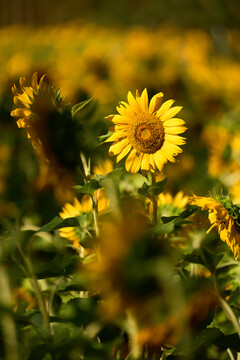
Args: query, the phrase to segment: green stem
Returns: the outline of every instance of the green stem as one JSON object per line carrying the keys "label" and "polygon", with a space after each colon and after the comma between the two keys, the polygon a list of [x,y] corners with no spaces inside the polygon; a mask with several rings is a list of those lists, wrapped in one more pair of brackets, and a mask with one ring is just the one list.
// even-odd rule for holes
{"label": "green stem", "polygon": [[42,314],[45,326],[47,330],[51,333],[50,323],[45,300],[43,296],[39,285],[34,273],[33,269],[32,264],[28,257],[25,255],[20,246],[18,246],[19,251],[26,265],[28,272],[29,278],[30,276],[30,281],[36,295],[37,299],[39,303],[40,310]]}
{"label": "green stem", "polygon": [[[157,203],[157,195],[153,195],[152,197],[153,209],[153,220],[154,224],[157,224],[157,212],[158,208]],[[156,185],[156,178],[155,173],[151,172],[151,185],[154,186]]]}
{"label": "green stem", "polygon": [[[6,312],[2,314],[1,319],[3,335],[3,339],[5,352],[6,360],[19,360],[18,353],[18,348],[16,330],[15,323],[13,319],[12,315]],[[7,307],[12,303],[12,299],[11,292],[9,284],[9,280],[7,276],[6,272],[2,265],[0,265],[0,287],[1,291],[0,296],[0,302]]]}

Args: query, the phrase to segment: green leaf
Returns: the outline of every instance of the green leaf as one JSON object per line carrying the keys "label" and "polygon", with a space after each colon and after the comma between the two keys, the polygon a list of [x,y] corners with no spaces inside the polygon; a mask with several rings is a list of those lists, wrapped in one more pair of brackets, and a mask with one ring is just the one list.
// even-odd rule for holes
{"label": "green leaf", "polygon": [[79,111],[89,103],[92,99],[93,98],[86,100],[77,104],[72,107],[71,112],[73,118],[77,113]]}
{"label": "green leaf", "polygon": [[207,346],[213,344],[225,350],[229,348],[234,351],[239,352],[240,352],[240,343],[239,338],[237,333],[229,335],[226,335],[221,332],[218,328],[206,328],[197,336],[194,342],[194,348],[206,347]]}
{"label": "green leaf", "polygon": [[212,253],[207,250],[203,248],[197,248],[199,249],[194,249],[191,253],[186,255],[185,258],[185,260],[191,263],[194,263],[203,265],[207,268],[208,268],[211,273],[213,273],[215,270],[218,264],[221,260],[223,258],[223,254],[218,254]]}
{"label": "green leaf", "polygon": [[47,232],[52,231],[66,227],[72,227],[79,226],[79,221],[78,217],[72,217],[65,219],[63,219],[58,216],[55,216],[50,222],[43,226],[37,231],[40,232]]}
{"label": "green leaf", "polygon": [[48,347],[44,344],[43,344],[36,346],[32,351],[29,357],[28,356],[28,360],[40,360],[44,359],[46,355],[49,351]]}
{"label": "green leaf", "polygon": [[157,183],[153,186],[150,186],[145,183],[144,183],[142,187],[138,189],[138,193],[152,200],[153,196],[155,195],[159,195],[163,190],[166,183],[168,179],[166,177],[165,179]]}
{"label": "green leaf", "polygon": [[149,186],[149,189],[148,190],[149,194],[154,195],[159,195],[163,190],[168,180],[168,178],[165,178],[165,179],[161,181],[156,183],[157,184],[153,186]]}
{"label": "green leaf", "polygon": [[82,185],[78,185],[74,186],[74,189],[78,191],[79,193],[90,194],[88,195],[93,196],[95,191],[102,187],[99,182],[95,179],[94,179],[89,182],[81,186]]}
{"label": "green leaf", "polygon": [[99,136],[99,140],[100,144],[99,145],[103,144],[113,133],[114,132],[108,131],[108,133],[104,135]]}
{"label": "green leaf", "polygon": [[170,222],[163,224],[159,224],[151,228],[150,228],[148,232],[151,234],[157,234],[161,235],[169,233],[173,231],[174,229],[174,221],[170,221]]}

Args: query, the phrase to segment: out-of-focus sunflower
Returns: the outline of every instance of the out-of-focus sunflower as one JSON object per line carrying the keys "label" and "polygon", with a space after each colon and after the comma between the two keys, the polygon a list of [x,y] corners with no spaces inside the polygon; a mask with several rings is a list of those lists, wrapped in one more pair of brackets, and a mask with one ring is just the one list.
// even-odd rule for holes
{"label": "out-of-focus sunflower", "polygon": [[141,167],[142,172],[151,171],[162,170],[164,164],[168,161],[175,162],[175,156],[183,151],[179,146],[185,144],[185,138],[178,135],[184,132],[187,128],[183,126],[185,122],[181,119],[173,117],[183,108],[179,106],[171,107],[175,100],[168,100],[162,104],[163,93],[159,93],[154,96],[149,103],[147,90],[145,89],[140,96],[137,90],[136,95],[136,100],[130,91],[128,93],[128,103],[122,101],[117,108],[118,114],[106,117],[114,123],[114,133],[105,141],[110,142],[114,142],[109,149],[110,156],[117,155],[117,163],[128,154],[125,165],[127,171],[133,173],[137,173]]}
{"label": "out-of-focus sunflower", "polygon": [[[88,195],[84,195],[80,202],[75,196],[72,203],[67,203],[62,207],[62,211],[59,214],[62,219],[65,219],[81,215],[84,213],[88,213],[92,211],[92,203],[91,199]],[[65,238],[72,242],[74,247],[79,248],[80,253],[83,257],[85,255],[85,251],[83,247],[79,243],[82,237],[78,227],[66,227],[60,229],[60,236]],[[94,196],[97,204],[97,210],[99,214],[100,214],[107,210],[109,205],[109,202],[102,190],[95,192]]]}
{"label": "out-of-focus sunflower", "polygon": [[211,226],[207,231],[207,235],[215,226],[217,229],[221,240],[225,242],[230,248],[234,255],[234,258],[237,259],[239,255],[240,251],[240,221],[239,223],[240,215],[240,210],[239,206],[233,204],[229,197],[225,197],[220,195],[217,195],[213,197],[203,197],[194,195],[194,196],[189,198],[189,203],[201,207],[201,210],[208,210],[209,213],[208,216]]}
{"label": "out-of-focus sunflower", "polygon": [[[15,84],[12,88],[12,92],[14,96],[14,104],[18,107],[11,112],[11,116],[19,118],[17,124],[19,128],[26,128],[28,138],[30,138],[34,148],[40,152],[43,150],[43,146],[48,146],[46,139],[46,126],[45,122],[47,114],[53,112],[61,103],[60,93],[47,83],[45,79],[45,75],[42,76],[38,83],[38,74],[34,72],[30,85],[24,77],[21,77],[19,81],[20,89],[17,88]],[[44,147],[44,154],[47,155],[47,149]]]}
{"label": "out-of-focus sunflower", "polygon": [[175,196],[172,196],[169,192],[164,194],[165,193],[160,193],[158,197],[158,207],[160,207],[161,215],[164,216],[172,216],[179,215],[180,212],[184,209],[188,202],[188,196],[184,195],[183,191],[179,191]]}
{"label": "out-of-focus sunflower", "polygon": [[[92,206],[90,197],[86,194],[82,199],[80,203],[77,198],[74,198],[73,203],[74,204],[67,203],[63,206],[62,210],[59,214],[62,219],[66,219],[72,217],[74,217],[80,215],[85,212],[85,213],[88,212],[92,211]],[[72,242],[74,247],[79,248],[81,255],[85,256],[84,255],[84,248],[78,243],[81,238],[80,234],[77,227],[66,227],[61,229],[60,230],[60,236],[65,238]]]}

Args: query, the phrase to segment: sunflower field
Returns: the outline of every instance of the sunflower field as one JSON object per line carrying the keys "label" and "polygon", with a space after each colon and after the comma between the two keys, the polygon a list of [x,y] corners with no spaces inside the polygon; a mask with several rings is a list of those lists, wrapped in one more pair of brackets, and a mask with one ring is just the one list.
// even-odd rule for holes
{"label": "sunflower field", "polygon": [[[153,16],[151,25],[145,21],[128,23],[101,21],[79,14],[68,21],[36,25],[15,21],[0,25],[0,316],[0,360],[240,360],[240,42],[240,29],[235,22],[211,26],[189,26]],[[103,17],[102,7],[91,1],[91,6]],[[143,17],[150,7],[139,1]],[[161,7],[162,17],[167,16],[167,10]],[[113,12],[109,1],[104,1],[107,8]],[[153,10],[161,8],[152,0]],[[119,8],[119,18],[125,8]],[[88,6],[83,0],[83,11]]]}

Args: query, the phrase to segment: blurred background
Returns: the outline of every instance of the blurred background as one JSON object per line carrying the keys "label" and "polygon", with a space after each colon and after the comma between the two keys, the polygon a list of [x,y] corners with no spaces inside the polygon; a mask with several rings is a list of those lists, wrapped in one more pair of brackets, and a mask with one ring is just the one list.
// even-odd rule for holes
{"label": "blurred background", "polygon": [[[234,0],[197,0],[193,2],[189,0],[148,1],[74,0],[62,1],[50,0],[0,0],[0,145],[0,216],[14,216],[18,210],[30,209],[40,223],[49,220],[59,209],[64,200],[54,189],[55,183],[46,178],[41,162],[33,149],[24,129],[18,129],[14,118],[9,115],[14,106],[11,86],[19,84],[19,79],[22,75],[29,79],[36,70],[40,76],[47,73],[47,79],[61,90],[64,101],[75,104],[93,96],[98,104],[88,116],[101,121],[108,115],[115,112],[115,107],[120,100],[126,100],[127,91],[142,91],[146,86],[151,97],[161,90],[164,94],[164,100],[173,98],[183,109],[179,115],[186,121],[188,129],[186,133],[187,143],[176,164],[168,164],[164,170],[164,177],[169,176],[168,188],[173,194],[182,189],[188,196],[193,191],[201,196],[214,188],[230,191],[235,202],[240,202],[240,101],[240,27],[240,4]],[[69,146],[68,137],[60,138],[64,150]],[[103,127],[101,131],[106,133],[108,129]]]}

